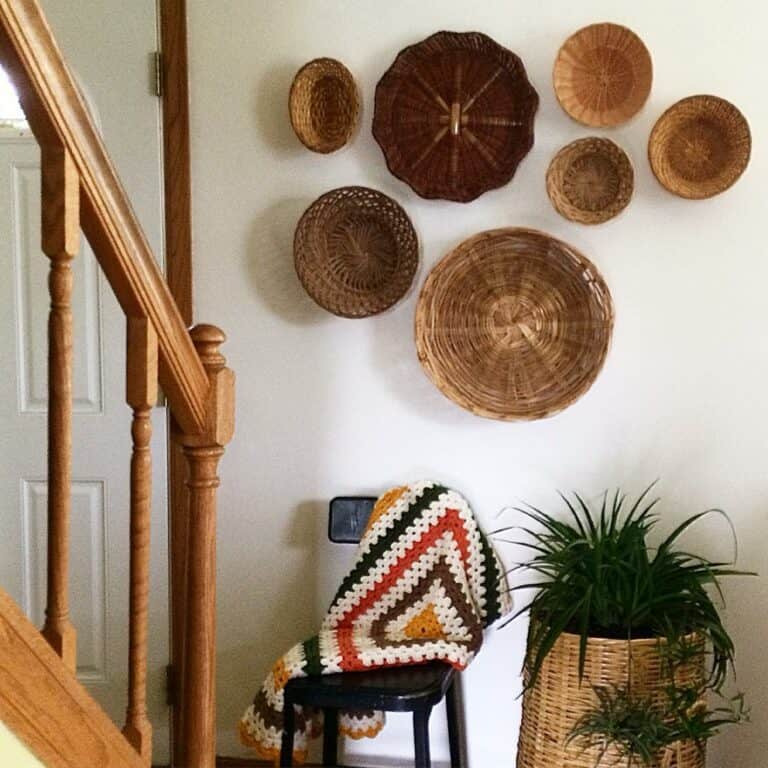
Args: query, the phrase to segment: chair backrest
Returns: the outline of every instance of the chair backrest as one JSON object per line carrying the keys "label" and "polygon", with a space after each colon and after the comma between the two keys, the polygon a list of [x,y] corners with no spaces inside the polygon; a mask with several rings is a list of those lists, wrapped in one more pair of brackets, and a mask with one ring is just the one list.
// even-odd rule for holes
{"label": "chair backrest", "polygon": [[329,514],[328,537],[333,543],[358,543],[362,536],[376,501],[376,497],[366,497],[341,496],[331,499],[329,507]]}

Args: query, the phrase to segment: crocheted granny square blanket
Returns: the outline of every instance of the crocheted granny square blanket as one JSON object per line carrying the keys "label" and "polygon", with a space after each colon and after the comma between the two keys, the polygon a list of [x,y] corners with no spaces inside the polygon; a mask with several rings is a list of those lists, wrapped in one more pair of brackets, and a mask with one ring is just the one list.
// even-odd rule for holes
{"label": "crocheted granny square blanket", "polygon": [[[457,492],[427,481],[389,490],[377,501],[358,549],[357,561],[339,588],[318,634],[292,648],[277,661],[239,725],[241,740],[265,758],[276,761],[280,752],[283,720],[284,687],[292,678],[424,663],[437,659],[463,670],[482,644],[483,629],[509,610],[510,604],[504,571],[488,539],[479,528],[468,502]],[[384,725],[384,712],[349,712],[339,714],[339,731],[354,738],[375,736]],[[308,741],[321,733],[321,713],[297,708],[295,721],[294,762],[305,761]]]}

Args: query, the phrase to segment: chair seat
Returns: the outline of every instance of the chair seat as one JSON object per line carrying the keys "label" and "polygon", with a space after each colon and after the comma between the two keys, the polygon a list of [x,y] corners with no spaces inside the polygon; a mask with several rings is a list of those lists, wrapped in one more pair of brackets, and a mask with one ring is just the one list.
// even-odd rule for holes
{"label": "chair seat", "polygon": [[390,711],[412,711],[436,705],[448,691],[456,670],[449,665],[441,662],[431,662],[426,664],[374,669],[369,671],[351,672],[296,678],[286,684],[285,693],[287,699],[296,704],[304,704],[323,708],[379,710]]}

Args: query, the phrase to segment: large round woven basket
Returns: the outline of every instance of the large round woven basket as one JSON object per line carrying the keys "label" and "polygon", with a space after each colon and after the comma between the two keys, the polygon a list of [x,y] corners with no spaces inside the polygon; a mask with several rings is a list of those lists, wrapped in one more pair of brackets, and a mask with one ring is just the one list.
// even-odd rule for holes
{"label": "large round woven basket", "polygon": [[608,288],[594,265],[574,248],[539,231],[517,228],[485,231],[461,243],[434,267],[421,291],[416,314],[416,341],[418,356],[431,380],[447,397],[476,415],[503,420],[534,419],[550,416],[566,407],[587,391],[600,371],[608,350],[613,324],[613,306]]}
{"label": "large round woven basket", "polygon": [[390,171],[408,184],[422,197],[468,202],[485,192],[509,183],[518,165],[534,144],[533,123],[539,100],[519,57],[484,34],[474,32],[460,33],[441,31],[401,51],[376,87],[373,134],[383,151]]}
{"label": "large round woven basket", "polygon": [[415,231],[405,211],[393,200],[379,191],[364,187],[343,187],[324,194],[305,211],[297,227],[294,240],[294,259],[298,277],[309,294],[320,306],[337,315],[349,318],[360,318],[380,313],[395,304],[410,289],[418,264],[418,243]]}
{"label": "large round woven basket", "polygon": [[661,184],[676,195],[690,199],[709,198],[726,190],[736,182],[748,165],[751,152],[751,134],[747,120],[735,106],[724,99],[710,95],[696,95],[678,101],[663,113],[651,132],[648,149],[649,159],[653,172]]}
{"label": "large round woven basket", "polygon": [[352,75],[342,63],[332,58],[319,58],[306,63],[294,77],[289,96],[289,108],[291,123],[298,138],[308,149],[320,153],[330,153],[344,146],[352,135],[357,123],[360,107],[359,95]]}
{"label": "large round woven basket", "polygon": [[595,127],[611,127],[624,123],[640,111],[650,94],[653,73],[652,60],[644,43],[632,30],[620,25],[606,22],[590,25],[579,30],[566,40],[557,55],[553,73],[554,88],[558,101],[567,114],[580,123]]}
{"label": "large round woven basket", "polygon": [[[600,760],[601,746],[585,746],[576,740],[567,743],[573,726],[598,702],[593,686],[625,687],[630,680],[632,691],[640,698],[648,698],[662,704],[669,681],[665,670],[663,652],[665,641],[661,639],[624,640],[593,638],[588,640],[583,681],[579,682],[578,667],[580,636],[564,632],[558,639],[544,661],[534,685],[525,690],[516,768],[628,768],[627,762],[610,747]],[[705,768],[704,755],[693,742],[679,742],[658,756],[658,768]],[[704,674],[703,656],[676,670],[675,681],[680,687],[691,686],[701,681]],[[527,685],[530,675],[526,669],[525,680]]]}
{"label": "large round woven basket", "polygon": [[599,224],[616,216],[629,204],[634,190],[634,173],[632,165],[625,151],[609,139],[598,137],[588,137],[571,142],[560,150],[551,161],[546,178],[547,192],[556,210],[567,219],[585,224]]}

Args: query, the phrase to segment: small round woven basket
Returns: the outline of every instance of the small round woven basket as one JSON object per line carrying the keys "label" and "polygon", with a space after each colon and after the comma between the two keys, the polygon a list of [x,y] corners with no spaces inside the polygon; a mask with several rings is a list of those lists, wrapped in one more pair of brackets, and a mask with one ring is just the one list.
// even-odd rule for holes
{"label": "small round woven basket", "polygon": [[300,141],[310,150],[326,154],[337,150],[346,144],[356,127],[360,109],[360,102],[356,84],[349,70],[340,62],[331,58],[319,58],[306,63],[294,77],[289,96],[289,110],[292,127]]}
{"label": "small round woven basket", "polygon": [[682,99],[665,111],[656,123],[651,133],[648,148],[649,160],[655,176],[666,189],[683,198],[694,199],[709,198],[726,190],[738,180],[748,165],[751,153],[751,132],[746,118],[734,105],[724,99],[710,95],[697,95]]}
{"label": "small round woven basket", "polygon": [[594,127],[612,127],[626,122],[639,112],[650,94],[653,72],[651,56],[643,41],[631,30],[615,23],[598,23],[580,29],[565,41],[557,55],[553,72],[553,82],[557,99],[566,113],[580,123]]}
{"label": "small round woven basket", "polygon": [[598,375],[607,353],[613,326],[613,306],[608,288],[592,263],[572,247],[541,232],[517,227],[483,232],[461,243],[434,267],[423,286],[417,306],[415,329],[418,356],[428,376],[444,395],[476,415],[503,420],[538,419],[559,412],[584,394]]}
{"label": "small round woven basket", "polygon": [[[625,687],[630,679],[633,693],[661,704],[669,681],[664,666],[664,640],[656,638],[632,640],[590,638],[587,647],[583,681],[579,681],[578,665],[580,636],[564,632],[558,639],[544,661],[535,684],[528,688],[529,672],[525,670],[526,689],[523,698],[522,716],[516,768],[629,768],[628,761],[611,748],[600,758],[602,746],[586,746],[577,740],[567,742],[573,727],[597,702],[594,686]],[[658,768],[705,768],[705,756],[693,742],[683,741],[675,744],[658,756]],[[692,686],[701,681],[705,673],[702,654],[700,658],[676,669],[675,680],[680,687]]]}
{"label": "small round woven basket", "polygon": [[294,255],[296,271],[303,286],[316,303],[333,314],[349,318],[361,318],[383,312],[405,295],[411,286],[418,264],[418,243],[416,233],[405,211],[393,200],[379,191],[364,187],[345,187],[330,191],[319,198],[305,211],[298,224],[294,240]]}
{"label": "small round woven basket", "polygon": [[632,165],[625,151],[609,139],[597,137],[589,137],[571,142],[560,150],[551,161],[546,178],[547,192],[556,210],[567,219],[584,224],[599,224],[616,216],[629,204],[634,190],[634,173]]}

